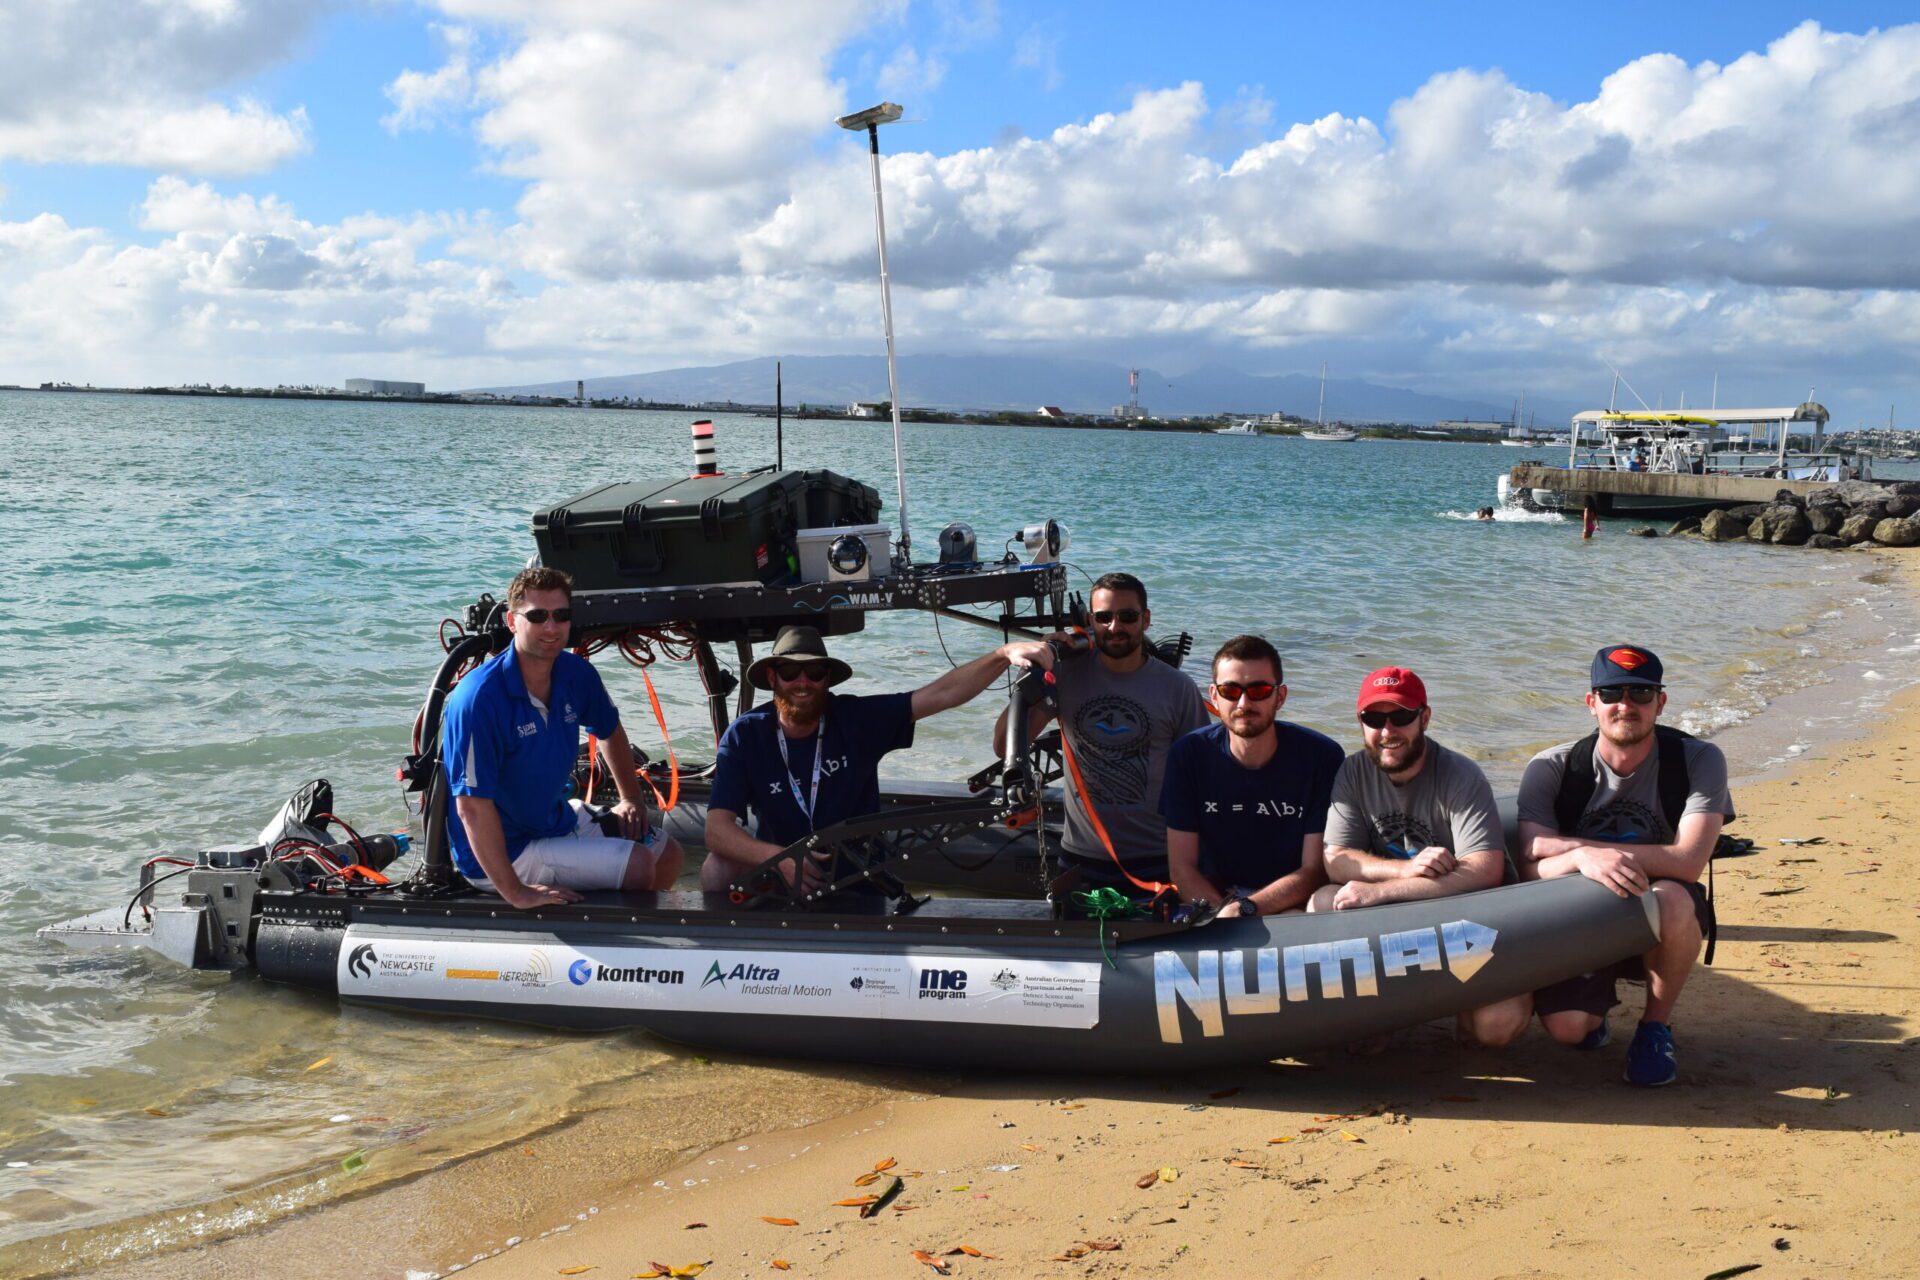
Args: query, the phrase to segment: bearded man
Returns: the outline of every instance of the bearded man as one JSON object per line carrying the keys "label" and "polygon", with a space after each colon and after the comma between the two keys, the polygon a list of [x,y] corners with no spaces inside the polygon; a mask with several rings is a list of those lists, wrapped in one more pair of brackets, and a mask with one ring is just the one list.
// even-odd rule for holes
{"label": "bearded man", "polygon": [[[1506,861],[1503,829],[1491,787],[1477,764],[1426,736],[1432,715],[1424,683],[1416,673],[1401,667],[1384,667],[1366,676],[1356,700],[1364,748],[1345,759],[1336,778],[1324,834],[1324,857],[1329,884],[1312,895],[1309,911],[1341,910],[1462,893],[1500,885]],[[1523,1033],[1531,1017],[1531,998],[1523,995],[1460,1014],[1460,1034],[1487,1046],[1508,1044]]]}
{"label": "bearded man", "polygon": [[[1013,642],[947,673],[910,694],[854,695],[831,692],[853,674],[847,662],[830,657],[817,629],[794,625],[781,630],[770,654],[748,666],[747,682],[773,694],[773,705],[749,711],[730,724],[719,745],[704,837],[709,852],[700,877],[704,891],[719,892],[766,860],[814,832],[845,820],[874,814],[880,807],[878,764],[887,753],[912,746],[915,722],[965,703],[983,691],[1011,665],[1030,665],[1047,650],[1044,642]],[[803,873],[808,888],[820,882],[823,870],[810,860]],[[758,824],[752,833],[743,824],[750,812]]]}
{"label": "bearded man", "polygon": [[1221,723],[1190,732],[1175,741],[1168,756],[1160,807],[1167,826],[1167,858],[1172,880],[1184,900],[1217,908],[1221,918],[1299,911],[1324,882],[1323,835],[1334,780],[1344,756],[1336,741],[1314,730],[1276,719],[1288,696],[1280,655],[1264,637],[1242,634],[1226,641],[1213,657],[1211,699]]}
{"label": "bearded man", "polygon": [[1647,982],[1646,1004],[1627,1055],[1624,1079],[1632,1085],[1657,1088],[1677,1078],[1677,1066],[1670,1021],[1676,1001],[1714,924],[1712,900],[1699,884],[1725,823],[1735,816],[1723,753],[1716,747],[1656,721],[1667,704],[1662,663],[1655,654],[1635,645],[1611,645],[1593,658],[1586,704],[1598,727],[1588,738],[1550,748],[1531,759],[1523,775],[1519,803],[1523,879],[1544,879],[1578,873],[1623,896],[1653,895],[1660,912],[1660,941],[1643,955],[1535,992],[1535,1006],[1548,1033],[1562,1043],[1592,1052],[1612,1039],[1606,1016],[1617,1002],[1617,978]]}

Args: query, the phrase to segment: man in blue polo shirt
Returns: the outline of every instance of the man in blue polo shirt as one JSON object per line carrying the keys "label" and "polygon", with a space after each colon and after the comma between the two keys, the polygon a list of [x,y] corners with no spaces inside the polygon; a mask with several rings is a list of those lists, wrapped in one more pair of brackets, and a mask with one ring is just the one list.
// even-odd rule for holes
{"label": "man in blue polo shirt", "polygon": [[[506,593],[511,646],[463,678],[448,697],[443,716],[443,757],[454,802],[448,829],[456,866],[463,876],[522,910],[580,900],[582,890],[656,891],[670,887],[682,866],[683,851],[660,829],[650,827],[629,741],[597,671],[584,659],[565,650],[571,622],[571,577],[557,568],[524,569]],[[612,811],[621,835],[607,836],[584,806],[566,799],[583,726],[599,739],[601,755],[621,797]]]}
{"label": "man in blue polo shirt", "polygon": [[[755,661],[745,673],[750,685],[773,693],[773,705],[748,711],[732,723],[719,744],[704,836],[709,853],[702,870],[702,888],[716,893],[811,832],[880,810],[878,763],[885,754],[911,746],[916,721],[970,701],[1012,665],[1032,665],[1046,651],[1044,642],[1009,643],[911,692],[862,696],[829,692],[853,674],[847,663],[830,657],[816,628],[794,626],[781,629],[771,653]],[[804,875],[809,888],[818,883],[823,871],[809,862]],[[743,824],[750,810],[758,824],[753,834]]]}
{"label": "man in blue polo shirt", "polygon": [[1322,864],[1323,834],[1333,781],[1345,754],[1337,743],[1323,734],[1275,718],[1287,697],[1280,657],[1268,640],[1244,634],[1228,640],[1214,656],[1212,699],[1222,721],[1179,737],[1170,750],[1159,803],[1167,824],[1168,868],[1183,899],[1217,907],[1221,917],[1297,911],[1326,879]]}

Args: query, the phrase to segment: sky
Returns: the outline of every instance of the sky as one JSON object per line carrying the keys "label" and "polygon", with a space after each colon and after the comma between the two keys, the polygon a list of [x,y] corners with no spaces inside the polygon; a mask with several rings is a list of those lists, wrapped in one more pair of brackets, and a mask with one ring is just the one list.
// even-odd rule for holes
{"label": "sky", "polygon": [[1920,32],[1911,4],[1316,5],[957,0],[232,0],[0,0],[0,382],[339,384],[350,376],[421,380],[436,389],[571,379],[773,355],[877,353],[882,345],[866,139],[834,127],[834,116],[891,99],[906,117],[881,131],[896,332],[902,353],[1068,355],[1179,373],[1210,364],[1264,374],[1318,371],[1449,394],[1604,403],[1616,367],[1648,404],[1758,404],[1795,403],[1813,389],[1843,427],[1920,416]]}

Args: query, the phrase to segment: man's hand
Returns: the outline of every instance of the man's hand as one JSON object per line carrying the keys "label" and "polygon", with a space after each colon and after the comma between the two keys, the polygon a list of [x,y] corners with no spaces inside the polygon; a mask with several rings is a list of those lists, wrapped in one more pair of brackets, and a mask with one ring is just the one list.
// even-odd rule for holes
{"label": "man's hand", "polygon": [[1607,887],[1618,896],[1625,897],[1643,895],[1648,889],[1648,880],[1644,872],[1631,857],[1621,850],[1588,846],[1582,846],[1571,852],[1574,862],[1581,874]]}
{"label": "man's hand", "polygon": [[650,821],[644,803],[623,799],[612,806],[610,813],[618,821],[621,837],[638,842],[650,831]]}
{"label": "man's hand", "polygon": [[791,887],[797,864],[801,877],[800,892],[808,894],[816,892],[827,886],[831,854],[817,851],[805,854],[797,861],[784,861],[779,864],[779,874]]}
{"label": "man's hand", "polygon": [[1052,671],[1054,664],[1054,648],[1045,641],[1012,642],[1004,646],[1002,651],[1011,666],[1025,668],[1037,668],[1044,671]]}
{"label": "man's hand", "polygon": [[1453,872],[1458,866],[1457,860],[1449,850],[1440,846],[1431,846],[1422,849],[1406,862],[1406,875],[1439,878]]}
{"label": "man's hand", "polygon": [[521,883],[510,890],[495,886],[505,901],[516,909],[531,910],[546,906],[580,902],[584,899],[580,893],[560,886]]}
{"label": "man's hand", "polygon": [[1355,880],[1341,885],[1334,898],[1333,905],[1335,910],[1358,908],[1373,905],[1375,900],[1374,887],[1367,882]]}
{"label": "man's hand", "polygon": [[[1241,899],[1235,899],[1226,903],[1216,914],[1216,919],[1227,919],[1238,918],[1248,914]],[[1251,914],[1258,915],[1257,911]]]}

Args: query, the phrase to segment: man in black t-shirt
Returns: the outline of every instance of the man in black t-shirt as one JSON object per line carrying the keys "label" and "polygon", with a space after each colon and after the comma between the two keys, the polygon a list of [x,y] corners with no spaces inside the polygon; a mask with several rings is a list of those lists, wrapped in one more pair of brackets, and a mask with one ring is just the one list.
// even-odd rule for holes
{"label": "man in black t-shirt", "polygon": [[[885,754],[912,745],[915,722],[971,700],[1012,664],[1031,665],[1044,642],[1012,642],[911,692],[861,696],[830,692],[853,673],[847,663],[830,657],[816,628],[797,626],[782,629],[771,652],[748,667],[747,682],[773,694],[773,705],[749,711],[730,724],[719,745],[704,837],[709,852],[700,876],[703,890],[717,892],[811,832],[880,810],[878,763]],[[757,821],[757,832],[749,832],[743,822],[750,811]],[[810,885],[821,872],[810,864],[806,872]]]}
{"label": "man in black t-shirt", "polygon": [[1218,906],[1221,918],[1300,910],[1314,890],[1327,881],[1322,864],[1323,833],[1333,780],[1345,755],[1337,742],[1317,732],[1276,718],[1287,697],[1280,654],[1262,637],[1242,634],[1227,641],[1213,657],[1212,701],[1221,721],[1177,738],[1169,753],[1160,803],[1166,825],[1169,872],[1183,899]]}

